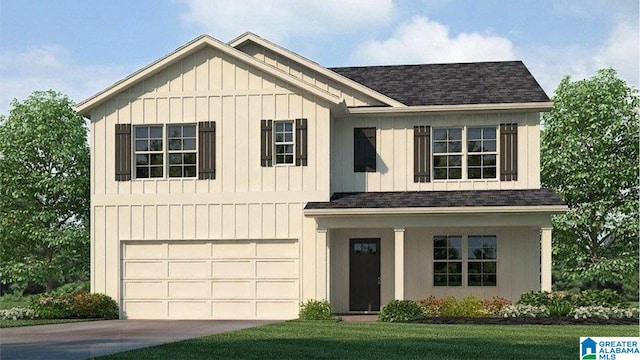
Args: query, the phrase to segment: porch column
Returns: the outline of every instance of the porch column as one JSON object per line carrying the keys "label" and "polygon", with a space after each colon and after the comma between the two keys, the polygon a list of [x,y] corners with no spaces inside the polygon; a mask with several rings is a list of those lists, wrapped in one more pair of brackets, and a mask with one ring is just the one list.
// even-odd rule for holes
{"label": "porch column", "polygon": [[330,301],[329,292],[329,287],[330,277],[328,272],[329,270],[329,246],[328,233],[327,229],[317,229],[316,234],[316,277],[316,295],[318,299],[325,299]]}
{"label": "porch column", "polygon": [[395,253],[394,270],[395,290],[394,295],[395,299],[400,300],[404,300],[404,252],[405,228],[394,228],[394,238],[395,248],[394,255]]}
{"label": "porch column", "polygon": [[542,227],[541,230],[541,290],[550,292],[552,288],[552,228],[551,227]]}

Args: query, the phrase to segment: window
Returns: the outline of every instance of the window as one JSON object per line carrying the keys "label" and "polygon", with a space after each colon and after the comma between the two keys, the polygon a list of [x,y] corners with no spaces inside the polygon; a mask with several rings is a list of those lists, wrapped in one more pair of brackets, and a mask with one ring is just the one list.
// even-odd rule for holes
{"label": "window", "polygon": [[164,157],[163,140],[163,126],[135,126],[135,170],[136,178],[163,178]]}
{"label": "window", "polygon": [[275,148],[275,164],[294,164],[294,140],[293,121],[276,121],[275,124],[274,142]]}
{"label": "window", "polygon": [[376,130],[375,126],[370,128],[354,128],[354,172],[376,172]]}
{"label": "window", "polygon": [[496,127],[471,127],[467,129],[467,149],[468,179],[496,179]]}
{"label": "window", "polygon": [[497,241],[495,235],[470,235],[468,238],[468,286],[496,286],[497,262]]}
{"label": "window", "polygon": [[433,254],[434,258],[433,271],[433,286],[462,286],[462,237],[458,235],[451,236],[439,235],[434,237],[433,244]]}
{"label": "window", "polygon": [[441,128],[433,130],[433,157],[434,179],[462,179],[462,128]]}
{"label": "window", "polygon": [[196,146],[196,124],[192,125],[169,125],[167,129],[169,169],[169,177],[196,177],[196,159],[197,155]]}

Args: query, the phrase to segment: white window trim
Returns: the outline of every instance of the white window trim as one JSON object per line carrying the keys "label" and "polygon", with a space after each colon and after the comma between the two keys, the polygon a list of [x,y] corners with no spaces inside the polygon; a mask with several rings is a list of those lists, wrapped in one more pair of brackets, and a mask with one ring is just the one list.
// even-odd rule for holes
{"label": "white window trim", "polygon": [[[296,160],[296,135],[295,120],[274,120],[273,125],[273,147],[272,151],[273,155],[273,166],[278,167],[282,167],[295,166]],[[284,142],[276,142],[276,123],[292,123],[292,141],[290,142],[282,141]],[[292,145],[293,149],[292,156],[292,163],[277,163],[277,156],[276,149],[277,145]]]}
{"label": "white window trim", "polygon": [[[499,126],[495,127],[491,125],[479,125],[475,126],[466,126],[465,133],[463,137],[465,137],[465,142],[464,146],[466,151],[465,158],[467,165],[465,168],[465,172],[468,180],[474,181],[479,180],[483,181],[488,180],[494,180],[498,179],[500,175],[498,171],[499,161],[499,146],[498,142],[499,138]],[[490,128],[495,128],[496,140],[495,138],[496,146],[496,150],[492,152],[468,152],[468,141],[467,132],[469,128],[477,128],[481,129]],[[468,178],[468,156],[472,155],[495,155],[496,159],[496,166],[495,164],[496,172],[496,176],[493,178],[482,178],[472,179]],[[482,164],[482,156],[481,159],[481,175],[483,175],[483,171],[484,167]],[[482,129],[482,137],[481,141],[484,142],[484,132]]]}
{"label": "white window trim", "polygon": [[[166,133],[165,139],[167,144],[166,147],[166,179],[198,179],[198,151],[199,147],[198,140],[198,123],[178,123],[176,124],[165,124],[164,128],[164,132]],[[191,125],[195,126],[195,150],[169,150],[169,140],[168,127],[171,126],[191,126]],[[169,162],[169,156],[172,154],[184,154],[187,153],[195,153],[195,175],[192,177],[187,177],[183,176],[179,177],[170,177],[169,173],[171,164]],[[184,163],[180,166],[184,169]],[[181,136],[181,139],[184,139],[184,136]]]}
{"label": "white window trim", "polygon": [[[198,179],[199,167],[199,148],[198,123],[166,123],[162,124],[138,124],[132,125],[132,141],[131,139],[132,147],[132,181],[150,181],[173,180],[189,180]],[[196,175],[193,177],[169,177],[169,162],[168,158],[169,154],[168,145],[168,125],[195,125],[196,129],[196,148],[195,152],[196,156]],[[154,154],[163,153],[163,176],[161,177],[138,178],[136,169],[135,130],[136,127],[151,127],[154,126],[158,126],[162,127],[162,134],[163,148],[162,152],[137,152],[141,154],[156,153]],[[172,150],[172,153],[183,152],[180,150]],[[183,151],[186,152],[193,152],[191,151]]]}
{"label": "white window trim", "polygon": [[[432,128],[431,139],[432,137],[431,152],[431,166],[432,178],[436,181],[457,181],[464,180],[466,176],[465,171],[465,162],[466,158],[465,154],[466,130],[465,126],[450,126],[446,127],[438,127]],[[445,128],[446,130],[455,129],[461,129],[461,151],[457,153],[452,153],[448,152],[442,153],[435,153],[435,144],[436,142],[434,134],[436,130],[440,130]],[[461,156],[461,179],[435,179],[435,156]],[[449,165],[447,165],[447,177],[449,170]]]}
{"label": "white window trim", "polygon": [[[431,155],[430,163],[431,179],[432,182],[447,182],[451,183],[460,182],[500,182],[500,151],[500,125],[488,124],[486,125],[474,125],[452,126],[431,126]],[[467,152],[467,130],[469,127],[473,128],[478,127],[482,128],[491,127],[496,127],[496,178],[478,179],[468,179],[468,163],[467,158],[469,154],[473,155],[479,153],[471,153]],[[437,129],[450,129],[453,128],[462,128],[462,162],[462,175],[461,179],[435,179],[434,159],[433,159],[436,154],[434,150],[434,141],[435,143],[434,132]],[[456,155],[459,153],[437,153],[437,155]]]}
{"label": "white window trim", "polygon": [[[485,288],[492,289],[498,289],[500,286],[500,278],[499,274],[500,264],[500,258],[501,258],[499,250],[500,236],[495,233],[483,233],[475,231],[468,233],[438,233],[431,236],[430,248],[431,256],[431,261],[429,273],[430,277],[430,283],[431,287],[436,289],[441,288],[453,289],[468,288],[476,288],[481,289]],[[435,285],[434,278],[433,265],[435,262],[435,256],[433,242],[435,236],[462,236],[462,284],[459,286],[449,286]],[[470,260],[473,261],[494,261],[496,264],[496,286],[468,286],[468,264],[470,259],[468,257],[468,239],[470,235],[481,236],[495,236],[496,240],[496,260]]]}

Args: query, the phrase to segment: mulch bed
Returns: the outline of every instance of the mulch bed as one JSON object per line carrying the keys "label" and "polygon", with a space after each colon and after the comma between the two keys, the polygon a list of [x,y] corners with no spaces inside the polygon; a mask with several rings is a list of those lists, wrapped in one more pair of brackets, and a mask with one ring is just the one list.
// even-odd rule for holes
{"label": "mulch bed", "polygon": [[532,324],[539,325],[639,325],[639,319],[628,318],[620,319],[602,319],[598,318],[576,319],[570,317],[554,318],[462,318],[440,317],[432,317],[411,321],[413,323],[436,324],[486,324],[519,325],[528,325]]}

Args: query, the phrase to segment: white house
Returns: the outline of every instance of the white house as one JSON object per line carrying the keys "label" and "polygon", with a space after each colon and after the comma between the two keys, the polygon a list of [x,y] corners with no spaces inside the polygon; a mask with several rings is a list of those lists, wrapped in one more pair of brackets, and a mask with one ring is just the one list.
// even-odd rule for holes
{"label": "white house", "polygon": [[551,288],[551,215],[567,209],[554,191],[540,188],[540,113],[551,109],[552,103],[521,61],[450,64],[327,68],[248,32],[227,44],[203,35],[77,105],[77,110],[91,120],[91,291],[105,293],[118,300],[123,318],[195,319],[295,319],[301,300],[328,298],[337,313],[374,312],[390,300],[472,295],[482,298],[500,296],[516,300],[522,292]]}

